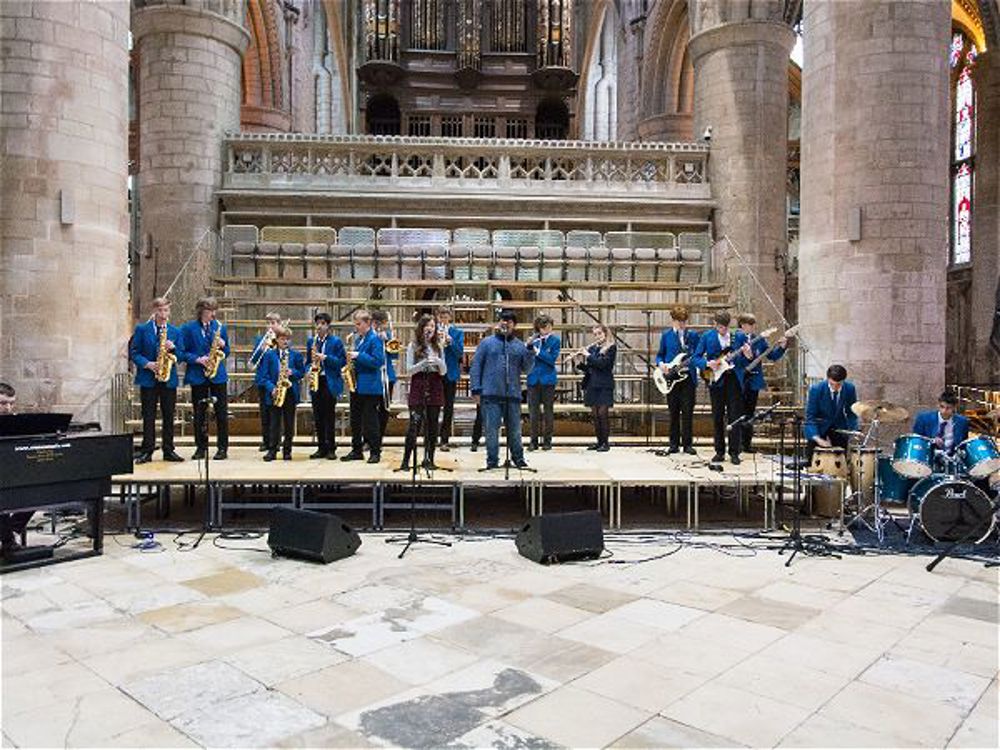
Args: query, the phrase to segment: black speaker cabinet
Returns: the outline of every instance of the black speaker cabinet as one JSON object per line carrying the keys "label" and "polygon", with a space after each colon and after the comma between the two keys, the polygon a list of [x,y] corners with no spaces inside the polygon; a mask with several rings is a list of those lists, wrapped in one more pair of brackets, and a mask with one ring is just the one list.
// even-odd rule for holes
{"label": "black speaker cabinet", "polygon": [[516,537],[516,546],[521,555],[537,563],[547,563],[598,558],[604,549],[602,517],[598,511],[584,511],[578,512],[533,516],[523,527]]}
{"label": "black speaker cabinet", "polygon": [[272,512],[268,543],[273,555],[299,558],[328,564],[333,561],[353,555],[362,544],[358,534],[337,516],[310,511],[276,507]]}

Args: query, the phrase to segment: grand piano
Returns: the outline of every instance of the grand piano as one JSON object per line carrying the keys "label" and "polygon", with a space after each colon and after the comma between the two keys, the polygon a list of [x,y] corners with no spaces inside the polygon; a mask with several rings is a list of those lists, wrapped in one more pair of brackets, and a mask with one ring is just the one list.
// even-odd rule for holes
{"label": "grand piano", "polygon": [[58,550],[58,555],[43,551],[42,556],[28,553],[20,559],[0,560],[0,573],[102,554],[103,547],[103,500],[111,493],[111,475],[131,472],[133,468],[133,448],[131,435],[88,432],[71,431],[44,434],[0,436],[0,512],[51,510],[60,506],[89,503],[94,506],[89,514],[92,548],[80,551]]}

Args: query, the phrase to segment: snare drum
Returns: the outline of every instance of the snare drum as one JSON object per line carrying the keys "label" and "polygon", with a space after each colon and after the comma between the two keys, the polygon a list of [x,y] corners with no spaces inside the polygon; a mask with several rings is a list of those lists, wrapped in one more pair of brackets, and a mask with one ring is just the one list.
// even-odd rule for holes
{"label": "snare drum", "polygon": [[911,490],[910,502],[921,527],[929,538],[937,542],[956,542],[966,539],[971,543],[981,543],[991,534],[996,520],[991,502],[984,491],[967,481],[941,475],[934,475],[918,481]]}
{"label": "snare drum", "polygon": [[816,447],[813,452],[813,456],[810,468],[810,472],[824,474],[828,476],[845,479],[848,477],[848,462],[843,448],[832,448]]}
{"label": "snare drum", "polygon": [[992,438],[982,435],[967,439],[958,445],[958,453],[962,460],[967,473],[974,478],[980,478],[985,477],[1000,469],[1000,452]]}
{"label": "snare drum", "polygon": [[851,451],[849,456],[850,472],[849,479],[852,491],[870,492],[874,487],[879,451],[875,448],[861,448]]}
{"label": "snare drum", "polygon": [[916,434],[906,434],[898,437],[895,442],[892,464],[893,469],[902,476],[917,479],[929,476],[932,472],[931,458],[932,454],[932,441],[924,436]]}
{"label": "snare drum", "polygon": [[901,475],[892,468],[891,459],[885,455],[878,458],[878,475],[881,492],[881,498],[882,502],[898,503],[902,504],[906,503],[915,480]]}

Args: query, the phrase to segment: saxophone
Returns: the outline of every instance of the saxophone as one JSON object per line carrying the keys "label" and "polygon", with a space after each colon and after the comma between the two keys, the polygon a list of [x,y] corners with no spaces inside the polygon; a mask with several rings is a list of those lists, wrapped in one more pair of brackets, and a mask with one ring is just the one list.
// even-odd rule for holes
{"label": "saxophone", "polygon": [[317,392],[319,388],[319,382],[322,366],[322,362],[317,355],[317,349],[321,347],[325,340],[321,343],[318,338],[314,338],[311,356],[311,363],[308,375],[308,385],[310,392]]}
{"label": "saxophone", "polygon": [[290,369],[288,365],[288,352],[285,350],[280,353],[280,365],[279,372],[273,395],[273,406],[281,408],[285,401],[287,393],[291,385]]}
{"label": "saxophone", "polygon": [[156,363],[156,368],[155,379],[159,382],[167,383],[170,379],[172,370],[177,360],[176,355],[167,349],[167,325],[164,324],[160,333]]}
{"label": "saxophone", "polygon": [[[341,374],[348,391],[352,393],[356,391],[356,375],[353,361],[349,357],[347,363],[342,367]],[[347,349],[351,350],[356,335],[352,333],[347,336]]]}
{"label": "saxophone", "polygon": [[210,380],[214,378],[218,372],[220,365],[225,360],[224,342],[221,336],[221,325],[216,330],[208,356],[208,361],[204,369],[206,378]]}

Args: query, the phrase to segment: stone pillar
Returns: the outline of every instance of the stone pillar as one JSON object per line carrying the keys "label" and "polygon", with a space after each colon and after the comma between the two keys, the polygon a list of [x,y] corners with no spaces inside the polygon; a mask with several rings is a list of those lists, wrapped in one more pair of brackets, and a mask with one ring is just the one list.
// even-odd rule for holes
{"label": "stone pillar", "polygon": [[885,398],[912,408],[934,404],[944,382],[946,265],[948,260],[949,170],[949,75],[950,5],[944,0],[856,0],[837,2],[807,0],[804,10],[805,57],[803,71],[799,309],[803,340],[810,345],[806,374],[820,379],[831,362],[845,364],[863,399]]}
{"label": "stone pillar", "polygon": [[128,332],[127,275],[128,251],[127,131],[129,1],[119,0],[96,3],[85,0],[5,0],[0,3],[0,217],[0,379],[16,388],[20,410],[69,411],[81,420],[98,420],[110,427],[110,384],[115,374],[125,371]]}
{"label": "stone pillar", "polygon": [[[137,312],[143,315],[151,299],[165,291],[192,250],[200,243],[210,243],[219,226],[216,191],[221,185],[224,131],[239,131],[241,92],[241,57],[250,40],[243,26],[244,2],[236,0],[190,0],[184,5],[149,0],[132,14],[132,29],[139,60],[140,167],[138,177],[138,195],[140,210],[140,241],[136,290]],[[178,318],[188,315],[190,310],[174,310]]]}
{"label": "stone pillar", "polygon": [[[784,262],[787,247],[786,186],[789,55],[795,41],[791,28],[781,20],[780,4],[773,7],[772,18],[740,17],[729,5],[704,0],[693,15],[689,52],[694,68],[694,136],[699,139],[708,127],[712,127],[709,175],[717,207],[714,213],[714,232],[716,241],[728,237],[783,314]],[[753,312],[764,322],[774,321],[778,313],[765,302],[762,293],[730,254],[731,274],[749,294]],[[744,3],[744,13],[767,5]]]}

